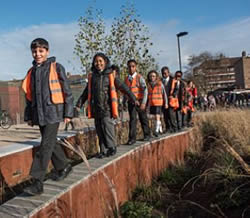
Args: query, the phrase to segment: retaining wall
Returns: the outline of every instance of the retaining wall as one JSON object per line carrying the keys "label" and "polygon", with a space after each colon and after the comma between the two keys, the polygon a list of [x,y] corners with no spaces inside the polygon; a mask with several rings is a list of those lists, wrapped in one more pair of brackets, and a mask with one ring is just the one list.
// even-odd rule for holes
{"label": "retaining wall", "polygon": [[24,217],[73,217],[77,218],[81,217],[86,218],[113,217],[113,211],[121,204],[128,200],[136,186],[141,183],[146,184],[150,184],[153,178],[159,175],[163,169],[167,167],[171,164],[184,161],[184,154],[189,144],[189,132],[183,132],[175,134],[169,135],[164,135],[160,138],[154,139],[150,142],[137,142],[134,146],[122,145],[118,147],[118,151],[116,155],[108,158],[100,159],[93,158],[89,161],[91,168],[91,174],[84,163],[75,166],[72,174],[63,181],[59,182],[55,182],[51,180],[47,180],[44,187],[45,191],[41,196],[29,197],[22,194],[7,202],[0,206],[0,217],[18,217],[18,215]]}

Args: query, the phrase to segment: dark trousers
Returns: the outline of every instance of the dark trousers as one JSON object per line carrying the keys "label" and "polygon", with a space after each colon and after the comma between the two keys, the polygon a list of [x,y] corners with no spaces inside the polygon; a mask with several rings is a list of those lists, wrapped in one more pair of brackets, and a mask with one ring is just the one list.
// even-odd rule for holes
{"label": "dark trousers", "polygon": [[193,112],[190,110],[187,111],[186,120],[186,125],[189,126],[192,124],[192,116]]}
{"label": "dark trousers", "polygon": [[108,149],[111,148],[112,148],[116,146],[116,142],[115,129],[113,120],[109,117],[102,117],[104,118],[99,118],[95,119],[95,124],[96,132],[98,136],[99,140],[100,152],[104,152],[106,147]]}
{"label": "dark trousers", "polygon": [[167,108],[167,109],[164,108],[163,110],[164,120],[166,128],[167,131],[171,131],[174,130],[174,125],[173,123],[175,119],[173,121],[173,116],[171,116],[171,108]]}
{"label": "dark trousers", "polygon": [[129,115],[130,119],[129,124],[129,140],[136,140],[136,136],[137,132],[136,130],[137,122],[137,112],[139,117],[139,118],[144,135],[144,137],[146,137],[150,136],[149,122],[148,119],[147,114],[145,110],[143,111],[138,108],[133,104],[130,104],[129,102],[128,107]]}
{"label": "dark trousers", "polygon": [[173,127],[173,130],[176,131],[181,129],[182,127],[182,123],[183,119],[182,118],[182,114],[180,109],[174,110],[175,109],[171,107],[169,109],[170,111],[170,115]]}
{"label": "dark trousers", "polygon": [[56,143],[57,131],[58,131],[59,123],[53,123],[55,124],[50,124],[43,126],[39,126],[41,135],[41,143],[38,149],[35,153],[34,158],[31,169],[30,174],[33,178],[38,179],[39,179],[42,183],[46,174],[48,165],[51,158],[54,168],[58,171],[64,169],[68,163],[68,161],[63,150],[61,146]]}

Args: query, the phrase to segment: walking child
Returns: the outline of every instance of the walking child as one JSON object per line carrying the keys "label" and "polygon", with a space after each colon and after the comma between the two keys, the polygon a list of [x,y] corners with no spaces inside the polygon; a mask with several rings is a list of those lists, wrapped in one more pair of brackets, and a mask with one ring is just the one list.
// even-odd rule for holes
{"label": "walking child", "polygon": [[68,174],[73,170],[67,159],[63,150],[60,145],[56,144],[57,133],[60,121],[69,122],[73,115],[73,99],[71,91],[68,84],[64,68],[61,64],[57,63],[55,57],[49,57],[49,44],[44,38],[37,38],[31,42],[31,52],[34,59],[33,64],[23,81],[22,87],[26,95],[26,105],[24,119],[30,126],[38,125],[41,133],[41,143],[35,154],[30,172],[33,181],[32,185],[24,189],[25,192],[31,195],[37,195],[43,193],[43,183],[50,159],[51,159],[55,169],[59,173],[55,180],[61,180],[68,176]]}
{"label": "walking child", "polygon": [[191,127],[193,125],[192,120],[192,115],[195,110],[194,107],[194,102],[196,98],[197,100],[197,90],[192,81],[191,80],[187,82],[186,92],[187,94],[187,116],[186,121],[187,127]]}
{"label": "walking child", "polygon": [[153,70],[149,72],[147,76],[148,86],[148,101],[150,108],[150,114],[154,116],[156,125],[155,124],[155,129],[154,134],[156,137],[160,134],[158,133],[162,133],[162,127],[160,118],[161,116],[162,107],[164,107],[166,110],[168,107],[168,102],[167,97],[164,86],[159,77],[158,73],[154,70]]}
{"label": "walking child", "polygon": [[[128,108],[130,120],[129,123],[129,139],[127,143],[129,145],[135,144],[136,142],[136,136],[137,114],[138,114],[144,135],[144,141],[148,141],[149,140],[151,136],[149,127],[149,123],[146,111],[146,107],[148,92],[145,80],[142,75],[137,72],[137,62],[133,59],[132,59],[127,62],[128,71],[129,75],[126,77],[125,82],[130,89],[134,94],[135,95],[138,102],[139,102],[139,106],[134,104],[132,101],[128,100]],[[125,103],[127,99],[125,97],[124,103]]]}
{"label": "walking child", "polygon": [[185,104],[185,83],[181,80],[182,76],[182,71],[176,71],[175,76],[173,80],[169,98],[170,112],[171,119],[173,124],[173,130],[174,132],[179,131],[183,128],[182,111],[183,107]]}
{"label": "walking child", "polygon": [[[170,74],[170,72],[169,67],[165,66],[161,69],[162,78],[162,82],[164,86],[167,97],[171,96],[170,95],[171,88],[172,86],[173,78]],[[163,112],[166,129],[166,132],[172,133],[174,128],[172,117],[170,115],[170,110],[169,100],[168,103],[168,107],[167,109],[163,107]]]}
{"label": "walking child", "polygon": [[88,84],[79,98],[77,102],[76,107],[81,108],[87,99],[88,101],[88,118],[95,118],[95,126],[96,130],[99,140],[100,152],[97,157],[102,158],[105,156],[111,156],[116,154],[116,141],[114,123],[114,119],[118,119],[118,104],[117,93],[116,88],[127,94],[132,102],[136,105],[136,99],[132,92],[130,92],[128,87],[117,77],[119,76],[114,77],[113,70],[111,67],[110,62],[107,56],[102,53],[97,53],[93,59],[91,71],[88,76]]}

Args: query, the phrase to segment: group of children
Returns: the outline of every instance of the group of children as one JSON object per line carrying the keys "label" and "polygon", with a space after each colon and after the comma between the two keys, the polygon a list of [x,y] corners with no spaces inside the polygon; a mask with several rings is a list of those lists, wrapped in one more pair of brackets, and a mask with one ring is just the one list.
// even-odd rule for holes
{"label": "group of children", "polygon": [[[161,71],[162,75],[161,79],[155,70],[149,71],[146,81],[138,71],[136,60],[132,59],[127,62],[127,66],[128,74],[124,82],[119,79],[119,68],[111,64],[109,59],[104,53],[97,53],[93,58],[91,73],[88,74],[88,84],[79,98],[75,107],[79,110],[87,100],[88,104],[88,118],[94,118],[96,131],[99,140],[100,152],[96,157],[101,158],[111,156],[116,154],[116,141],[114,123],[114,119],[117,119],[119,114],[118,107],[118,99],[117,90],[120,90],[124,95],[124,104],[128,103],[129,121],[129,138],[127,144],[130,145],[136,143],[136,134],[137,115],[138,115],[144,135],[144,141],[150,140],[151,136],[146,108],[150,106],[150,114],[155,117],[155,129],[153,132],[155,136],[162,132],[161,117],[161,113],[163,113],[167,131],[171,132],[175,132],[179,130],[184,126],[186,113],[188,117],[187,121],[190,123],[193,109],[193,100],[196,95],[191,81],[186,85],[181,79],[182,75],[182,71],[177,71],[174,78],[170,76],[169,67],[163,67]],[[32,185],[23,190],[30,195],[37,195],[43,193],[43,183],[50,158],[58,175],[54,179],[58,181],[66,178],[72,169],[61,147],[56,143],[56,139],[59,123],[64,120],[66,124],[70,122],[73,116],[73,99],[65,73],[64,67],[58,63],[54,57],[49,58],[49,44],[45,39],[37,38],[31,42],[31,51],[34,59],[32,68],[28,72],[23,82],[23,89],[26,95],[25,121],[31,126],[38,125],[42,136],[41,144],[35,154],[30,173],[33,181]]]}

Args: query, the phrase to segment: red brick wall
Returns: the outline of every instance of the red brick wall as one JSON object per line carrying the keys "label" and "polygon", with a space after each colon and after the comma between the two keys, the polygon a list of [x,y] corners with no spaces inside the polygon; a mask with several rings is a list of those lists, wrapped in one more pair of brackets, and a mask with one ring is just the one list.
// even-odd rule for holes
{"label": "red brick wall", "polygon": [[20,87],[17,85],[13,85],[6,83],[1,83],[0,86],[0,108],[3,110],[9,111],[8,112],[11,118],[14,123],[22,122],[23,120],[23,116],[25,104],[23,92],[22,92]]}
{"label": "red brick wall", "polygon": [[113,217],[113,210],[115,210],[115,201],[108,183],[103,174],[104,173],[108,176],[114,185],[117,196],[118,204],[120,205],[129,199],[131,193],[139,183],[150,184],[153,178],[159,175],[164,168],[168,167],[171,163],[183,162],[184,158],[184,153],[188,146],[189,142],[189,136],[187,132],[182,134],[162,139],[146,145],[138,147],[132,151],[127,153],[120,158],[118,158],[111,162],[107,165],[79,183],[53,201],[49,203],[44,207],[37,211],[31,217],[35,218],[52,216],[51,215],[52,210],[58,217],[72,217],[76,218],[81,217]]}

